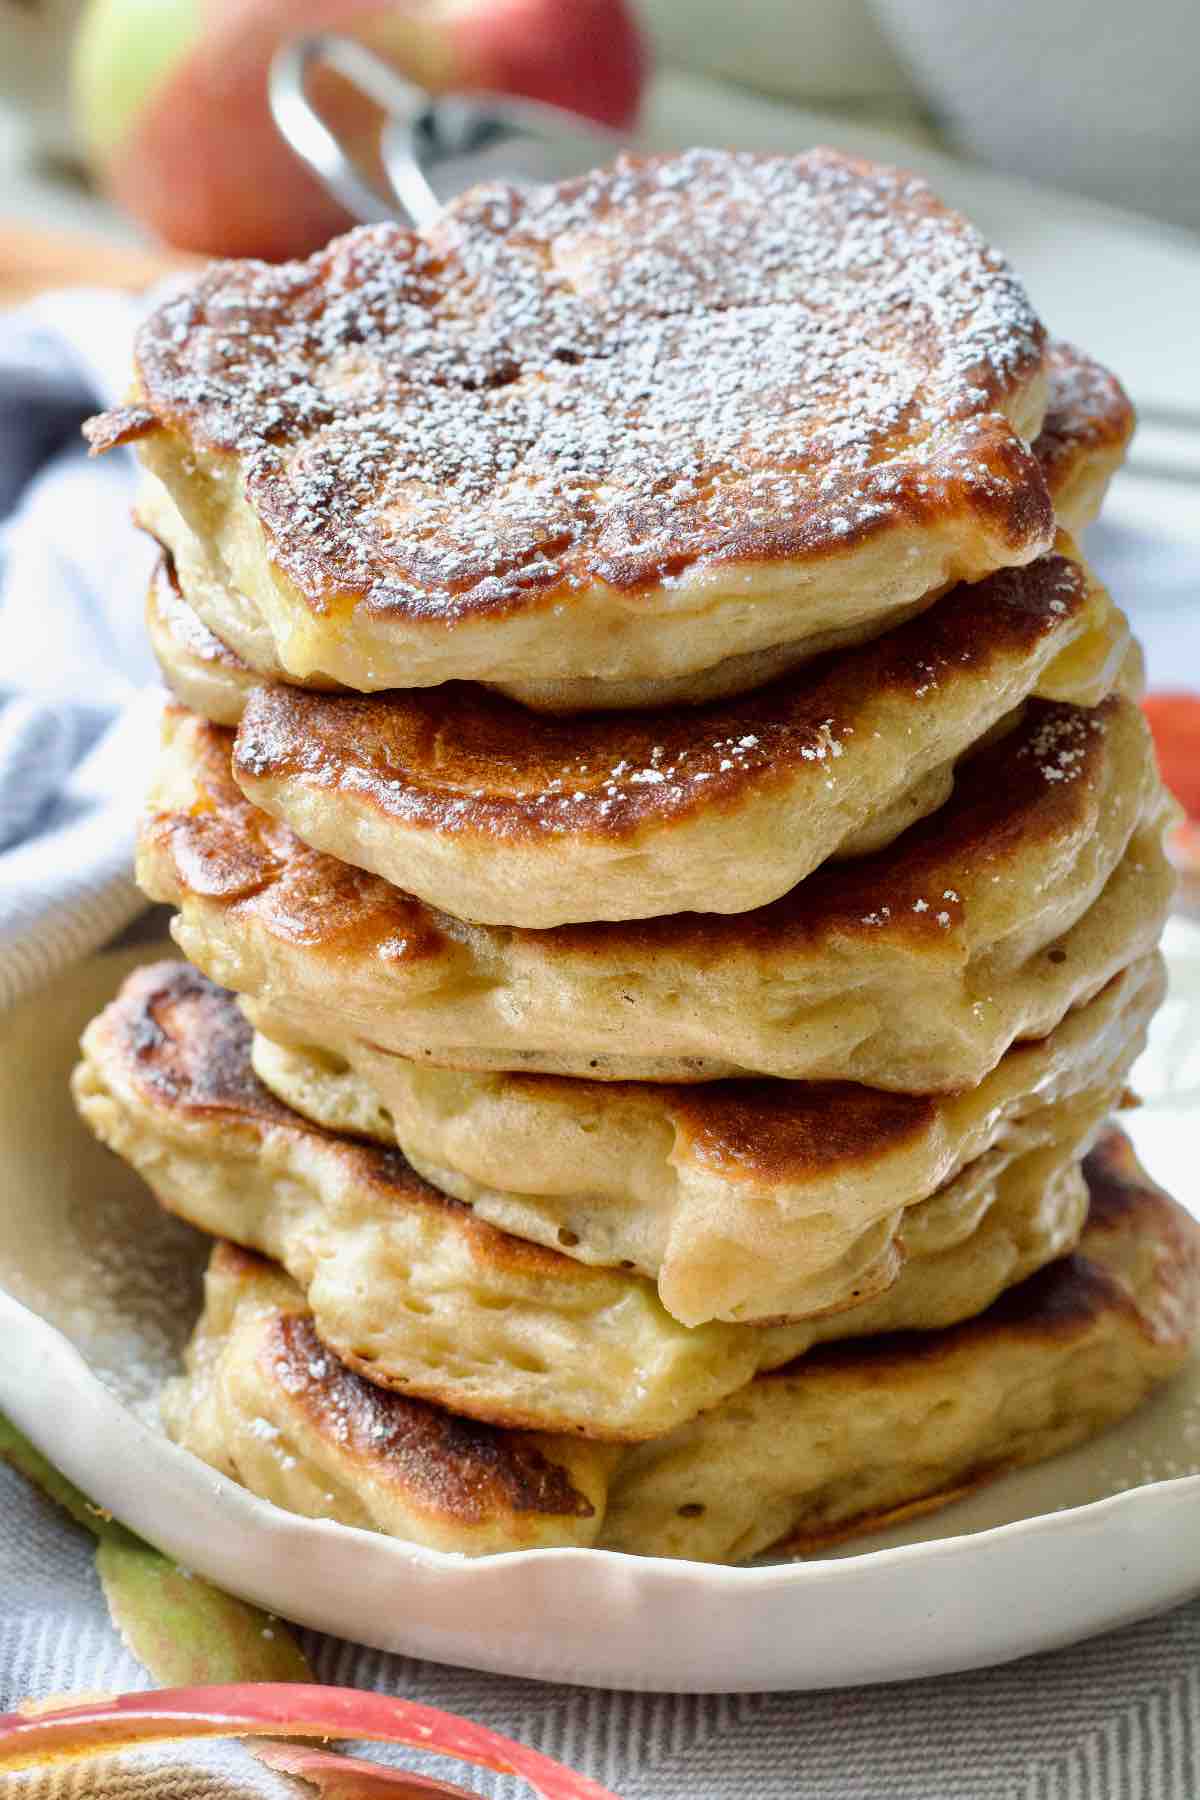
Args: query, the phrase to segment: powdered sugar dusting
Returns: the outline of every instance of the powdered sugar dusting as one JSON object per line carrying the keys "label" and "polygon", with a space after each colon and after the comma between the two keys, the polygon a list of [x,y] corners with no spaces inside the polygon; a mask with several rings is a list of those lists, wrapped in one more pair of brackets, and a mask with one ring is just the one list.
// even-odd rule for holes
{"label": "powdered sugar dusting", "polygon": [[334,588],[364,596],[373,607],[439,615],[494,607],[598,578],[620,585],[669,581],[694,560],[825,551],[956,496],[969,509],[1005,513],[1015,537],[1041,475],[995,410],[1011,405],[1041,363],[1042,331],[1014,275],[977,234],[912,177],[822,151],[795,158],[696,151],[647,162],[631,159],[579,181],[528,193],[493,186],[466,195],[425,238],[390,225],[356,231],[305,265],[225,264],[155,314],[139,338],[139,362],[147,405],[199,443],[235,451],[279,564],[316,605]]}
{"label": "powdered sugar dusting", "polygon": [[1088,771],[1088,737],[1103,730],[1103,721],[1094,714],[1079,710],[1064,708],[1047,714],[1028,744],[1022,748],[1021,754],[1034,759],[1046,783],[1065,783],[1077,780]]}

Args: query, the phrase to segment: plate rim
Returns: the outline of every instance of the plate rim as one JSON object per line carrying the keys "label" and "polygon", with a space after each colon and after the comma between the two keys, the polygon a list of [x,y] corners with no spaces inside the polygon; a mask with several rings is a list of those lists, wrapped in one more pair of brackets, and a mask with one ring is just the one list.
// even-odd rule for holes
{"label": "plate rim", "polygon": [[[83,1354],[60,1329],[0,1287],[0,1343],[14,1326],[52,1339],[56,1356],[77,1366],[83,1385],[102,1395],[139,1437],[167,1455],[179,1467],[197,1471],[224,1496],[273,1525],[281,1521],[397,1551],[434,1572],[445,1569],[514,1567],[530,1563],[603,1560],[640,1571],[654,1569],[675,1575],[682,1571],[701,1572],[707,1580],[738,1586],[788,1585],[799,1579],[812,1580],[812,1572],[922,1560],[963,1552],[965,1547],[989,1544],[1013,1535],[1039,1535],[1121,1508],[1141,1496],[1161,1492],[1200,1494],[1200,1471],[1135,1484],[1118,1492],[1092,1500],[974,1530],[912,1543],[884,1546],[847,1556],[810,1555],[774,1563],[748,1566],[629,1552],[596,1546],[568,1545],[507,1550],[474,1557],[465,1552],[445,1551],[337,1520],[294,1513],[252,1492],[151,1426],[94,1371]],[[32,1442],[34,1433],[21,1427]]]}

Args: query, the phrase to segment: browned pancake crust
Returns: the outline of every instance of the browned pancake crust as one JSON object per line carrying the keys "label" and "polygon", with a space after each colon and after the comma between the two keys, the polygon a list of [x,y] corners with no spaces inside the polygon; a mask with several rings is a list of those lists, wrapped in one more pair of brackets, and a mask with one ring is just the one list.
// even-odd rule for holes
{"label": "browned pancake crust", "polygon": [[324,1131],[281,1104],[257,1078],[251,1064],[252,1031],[232,996],[187,963],[168,961],[135,970],[102,1016],[102,1028],[144,1101],[161,1115],[182,1121],[219,1119],[227,1131],[260,1135],[279,1130],[321,1141],[343,1161],[348,1178],[384,1191],[395,1206],[433,1207],[456,1215],[474,1256],[491,1265],[504,1265],[551,1279],[560,1286],[573,1280],[586,1281],[591,1273],[587,1266],[538,1245],[500,1231],[478,1220],[467,1206],[441,1193],[418,1176],[398,1150],[362,1143]]}
{"label": "browned pancake crust", "polygon": [[[952,1091],[926,1096],[881,1090],[846,1081],[781,1082],[771,1078],[732,1078],[701,1084],[656,1084],[656,1091],[666,1096],[690,1159],[719,1171],[747,1171],[777,1181],[801,1180],[814,1170],[860,1169],[928,1129],[954,1096]],[[1020,1081],[1020,1062],[1040,1055],[1040,1044],[1020,1041],[1006,1052],[1004,1063]],[[566,1079],[536,1075],[513,1075],[508,1080],[527,1084]],[[1106,991],[1129,976],[1127,970],[1106,986]]]}
{"label": "browned pancake crust", "polygon": [[[951,799],[879,853],[825,865],[778,900],[740,915],[686,914],[649,920],[560,926],[534,934],[539,942],[610,961],[619,946],[660,947],[716,960],[728,946],[758,946],[766,953],[829,936],[856,938],[879,936],[915,949],[967,927],[961,895],[981,869],[991,867],[1001,879],[1020,847],[1051,838],[1085,815],[1093,772],[1104,753],[1104,724],[1124,702],[1112,697],[1093,709],[1030,701],[1023,721],[1011,734],[959,765]],[[231,731],[191,719],[207,800],[199,812],[158,814],[144,821],[143,834],[171,859],[181,901],[188,893],[251,909],[265,929],[283,939],[335,951],[352,948],[411,963],[440,955],[468,928],[380,879],[306,847],[291,830],[248,802],[230,775]]]}
{"label": "browned pancake crust", "polygon": [[[1082,1334],[1105,1314],[1118,1314],[1148,1343],[1168,1353],[1187,1345],[1194,1333],[1200,1276],[1200,1233],[1191,1217],[1144,1173],[1123,1132],[1111,1126],[1083,1162],[1090,1202],[1084,1247],[1051,1263],[1004,1293],[980,1316],[934,1333],[903,1333],[819,1346],[796,1362],[758,1377],[762,1380],[786,1379],[817,1367],[869,1369],[884,1383],[915,1361],[942,1358],[975,1341],[994,1340],[1001,1334],[1048,1345]],[[1152,1259],[1153,1279],[1140,1284],[1141,1299],[1121,1276],[1130,1255]],[[1107,1259],[1106,1236],[1119,1253],[1111,1265]]]}
{"label": "browned pancake crust", "polygon": [[[469,1526],[489,1522],[498,1514],[533,1514],[587,1518],[594,1516],[594,1505],[575,1489],[565,1468],[549,1460],[529,1437],[453,1414],[439,1407],[378,1386],[352,1371],[321,1344],[307,1312],[281,1309],[273,1316],[258,1354],[263,1381],[284,1391],[291,1409],[301,1412],[314,1432],[337,1443],[340,1451],[376,1479],[398,1487],[415,1505],[439,1518]],[[272,1264],[230,1243],[216,1245],[211,1266],[213,1275],[245,1284],[271,1272]]]}
{"label": "browned pancake crust", "polygon": [[478,188],[450,207],[425,238],[391,224],[359,230],[302,264],[221,263],[145,323],[136,344],[141,404],[92,425],[98,449],[164,425],[198,448],[236,455],[275,562],[317,613],[336,595],[362,596],[372,611],[435,623],[548,609],[588,582],[650,592],[691,565],[830,558],[895,527],[975,515],[1019,556],[1048,538],[1052,511],[1037,461],[1001,415],[1040,374],[1045,336],[1015,276],[974,230],[910,174],[821,150],[794,157],[711,151],[633,160],[551,189]]}
{"label": "browned pancake crust", "polygon": [[[251,1031],[234,997],[188,964],[169,961],[135,971],[103,1016],[104,1028],[139,1091],[156,1112],[182,1118],[222,1118],[232,1128],[260,1133],[280,1129],[322,1140],[343,1156],[358,1180],[388,1187],[397,1204],[436,1205],[456,1213],[478,1233],[478,1255],[539,1268],[559,1281],[569,1269],[581,1280],[581,1264],[478,1222],[469,1208],[428,1186],[397,1151],[330,1133],[283,1105],[257,1078],[251,1064]],[[848,1082],[790,1082],[734,1078],[696,1086],[656,1085],[655,1092],[680,1113],[691,1151],[715,1169],[734,1170],[766,1181],[802,1178],[817,1169],[853,1171],[901,1147],[928,1128],[942,1102],[930,1097],[884,1092]],[[505,1079],[536,1088],[562,1080],[554,1076],[514,1075]],[[628,1083],[605,1084],[605,1095],[615,1103]]]}
{"label": "browned pancake crust", "polygon": [[111,409],[86,421],[83,430],[92,454],[102,454],[114,448],[134,442],[154,430],[159,422],[154,412],[143,406],[127,405]]}
{"label": "browned pancake crust", "polygon": [[1074,472],[1087,459],[1096,455],[1119,455],[1130,441],[1136,423],[1133,405],[1118,379],[1076,347],[1064,342],[1051,343],[1047,352],[1048,404],[1042,430],[1032,446],[1053,494],[1067,487]]}
{"label": "browned pancake crust", "polygon": [[457,683],[404,693],[331,696],[282,685],[258,687],[249,695],[234,749],[234,772],[249,783],[290,781],[304,788],[351,789],[357,806],[368,804],[385,817],[466,839],[546,840],[564,833],[609,842],[635,838],[650,821],[683,820],[734,808],[748,797],[806,782],[822,786],[857,728],[865,701],[885,694],[935,696],[941,683],[999,662],[1022,661],[1088,599],[1088,579],[1079,562],[1054,554],[957,589],[936,607],[849,654],[828,655],[750,695],[699,706],[620,714],[600,713],[564,719],[538,714],[481,687]]}

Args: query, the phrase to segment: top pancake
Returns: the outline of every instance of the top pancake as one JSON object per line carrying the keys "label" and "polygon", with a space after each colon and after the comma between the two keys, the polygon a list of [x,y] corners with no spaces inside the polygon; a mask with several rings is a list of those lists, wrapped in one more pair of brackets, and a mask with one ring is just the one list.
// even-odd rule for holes
{"label": "top pancake", "polygon": [[[286,680],[268,630],[244,597],[235,595],[158,483],[150,481],[141,495],[137,518],[165,549],[148,599],[147,624],[165,679],[187,706],[220,724],[237,724],[250,692],[266,678]],[[1116,379],[1073,347],[1058,342],[1047,351],[1048,409],[1034,450],[1045,477],[1060,527],[1075,536],[1098,514],[1107,486],[1121,461],[1133,427],[1133,409]],[[681,701],[694,704],[752,686],[813,657],[820,641],[811,640],[770,652],[726,660],[713,671],[622,688],[628,706],[643,707]],[[484,683],[548,711],[575,703],[604,708],[617,704],[609,684],[589,681],[558,685],[552,702],[522,682],[488,681]],[[301,684],[320,688],[329,684],[312,678]]]}
{"label": "top pancake", "polygon": [[[1014,274],[968,225],[911,175],[821,150],[797,157],[698,151],[617,166],[531,194],[492,186],[464,195],[424,236],[386,225],[353,232],[304,264],[224,263],[155,313],[138,336],[135,404],[94,422],[96,448],[138,437],[143,458],[232,587],[262,618],[285,675],[363,689],[477,678],[549,707],[636,704],[639,688],[791,645],[822,649],[872,634],[952,583],[1028,560],[1050,544],[1053,510],[1030,440],[1041,430],[1046,390],[1043,332]],[[742,688],[764,677],[755,665],[730,674]]]}

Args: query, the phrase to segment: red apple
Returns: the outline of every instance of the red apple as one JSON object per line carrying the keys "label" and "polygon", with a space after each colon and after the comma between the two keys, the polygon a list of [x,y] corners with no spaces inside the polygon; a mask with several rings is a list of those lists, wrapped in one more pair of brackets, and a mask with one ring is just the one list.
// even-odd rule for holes
{"label": "red apple", "polygon": [[[623,0],[450,0],[385,4],[383,0],[91,0],[81,24],[73,59],[78,118],[95,169],[106,191],[159,236],[181,249],[219,255],[282,258],[309,252],[350,222],[278,136],[267,105],[267,72],[278,44],[300,33],[331,29],[358,34],[387,56],[405,76],[433,90],[492,89],[567,107],[614,127],[626,126],[636,113],[645,64],[641,39]],[[353,138],[371,132],[367,114],[335,79],[320,102],[336,128]]]}
{"label": "red apple", "polygon": [[1200,691],[1157,691],[1149,694],[1142,703],[1154,737],[1163,781],[1184,807],[1193,824],[1200,824]]}
{"label": "red apple", "polygon": [[[330,1741],[363,1740],[407,1745],[523,1779],[542,1800],[618,1800],[607,1789],[534,1750],[471,1721],[422,1704],[369,1691],[296,1683],[247,1682],[138,1692],[114,1696],[79,1696],[76,1701],[31,1703],[26,1710],[0,1715],[0,1771],[44,1768],[47,1764],[94,1757],[115,1749],[164,1741],[216,1737],[269,1738],[268,1766],[294,1767],[305,1760],[273,1741],[279,1734]],[[348,1758],[342,1766],[352,1779],[341,1788],[345,1800],[363,1763]],[[400,1771],[380,1771],[373,1787],[396,1786]],[[319,1772],[308,1758],[311,1772],[328,1775],[328,1760]]]}

